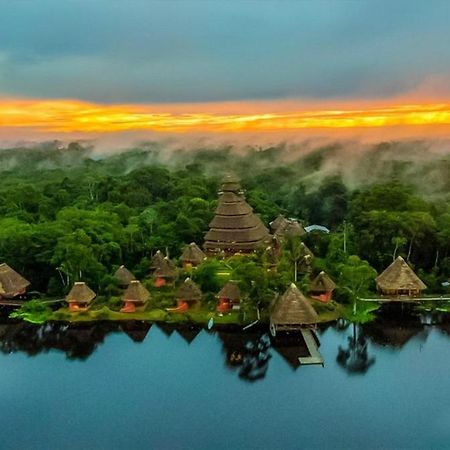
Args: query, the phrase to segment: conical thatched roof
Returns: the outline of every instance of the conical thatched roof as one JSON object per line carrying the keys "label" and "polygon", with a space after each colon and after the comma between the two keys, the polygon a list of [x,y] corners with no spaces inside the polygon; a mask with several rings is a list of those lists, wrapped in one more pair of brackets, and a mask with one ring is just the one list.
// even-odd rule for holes
{"label": "conical thatched roof", "polygon": [[176,270],[175,266],[172,261],[171,261],[166,257],[161,260],[160,264],[156,269],[154,272],[154,276],[158,278],[174,278],[176,274]]}
{"label": "conical thatched roof", "polygon": [[202,293],[198,286],[188,277],[184,282],[178,289],[176,295],[177,298],[182,300],[189,301],[197,301],[201,300]]}
{"label": "conical thatched roof", "polygon": [[275,303],[271,316],[271,322],[276,325],[294,325],[313,324],[319,321],[318,315],[313,307],[293,282],[282,296]]}
{"label": "conical thatched roof", "polygon": [[96,296],[95,292],[90,289],[85,282],[75,282],[72,288],[66,298],[66,301],[70,303],[90,303]]}
{"label": "conical thatched roof", "polygon": [[147,302],[150,297],[149,291],[142,285],[140,281],[136,280],[132,280],[129,285],[127,289],[123,295],[123,301],[144,303]]}
{"label": "conical thatched roof", "polygon": [[218,298],[227,299],[233,302],[235,302],[239,301],[241,297],[241,293],[239,287],[237,283],[233,281],[228,281],[223,287],[216,296]]}
{"label": "conical thatched roof", "polygon": [[160,250],[159,249],[151,259],[150,268],[150,269],[154,270],[161,266],[162,262],[163,261],[165,257],[164,256]]}
{"label": "conical thatched roof", "polygon": [[221,192],[232,192],[241,193],[242,191],[241,184],[240,186],[240,181],[235,175],[231,174],[227,174],[222,178]]}
{"label": "conical thatched roof", "polygon": [[114,275],[114,277],[119,281],[120,285],[127,286],[131,281],[136,279],[134,275],[123,265],[121,265],[117,270]]}
{"label": "conical thatched roof", "polygon": [[222,250],[230,252],[249,252],[258,248],[268,238],[268,231],[258,216],[254,214],[252,209],[245,200],[238,182],[233,178],[227,182],[224,182],[220,193],[219,202],[215,212],[215,216],[209,225],[210,229],[206,234],[204,247],[207,251],[218,253]]}
{"label": "conical thatched roof", "polygon": [[272,232],[276,232],[280,227],[286,225],[289,221],[284,215],[280,214],[269,224],[272,231]]}
{"label": "conical thatched roof", "polygon": [[191,262],[195,264],[201,264],[206,257],[205,253],[198,247],[196,243],[192,242],[192,243],[185,247],[180,259],[184,262]]}
{"label": "conical thatched roof", "polygon": [[299,222],[295,220],[285,219],[285,221],[280,224],[276,229],[275,234],[280,237],[298,237],[302,236],[306,234],[306,232]]}
{"label": "conical thatched roof", "polygon": [[387,267],[376,279],[377,286],[382,290],[425,290],[427,287],[414,272],[401,256],[398,256],[396,260]]}
{"label": "conical thatched roof", "polygon": [[322,292],[326,292],[333,291],[336,287],[336,285],[332,279],[323,271],[321,271],[317,276],[311,283],[310,288],[311,291]]}
{"label": "conical thatched roof", "polygon": [[27,288],[30,284],[30,282],[24,278],[15,271],[9,266],[5,262],[0,265],[0,295],[9,296],[13,296],[21,292]]}

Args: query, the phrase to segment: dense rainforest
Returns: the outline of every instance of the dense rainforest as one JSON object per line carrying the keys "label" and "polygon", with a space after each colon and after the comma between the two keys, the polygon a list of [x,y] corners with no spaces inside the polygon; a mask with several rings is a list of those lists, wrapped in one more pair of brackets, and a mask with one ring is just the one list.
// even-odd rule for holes
{"label": "dense rainforest", "polygon": [[174,258],[179,256],[184,245],[191,242],[203,243],[203,236],[214,213],[220,181],[225,172],[232,172],[241,179],[249,203],[267,224],[280,213],[300,220],[303,225],[318,224],[328,227],[331,233],[309,233],[304,239],[317,258],[316,266],[325,269],[343,284],[351,284],[354,270],[381,271],[398,255],[402,255],[425,281],[432,292],[444,292],[450,275],[450,156],[444,152],[432,153],[424,143],[382,143],[358,153],[347,151],[345,144],[333,144],[305,150],[286,145],[264,148],[221,146],[214,148],[166,149],[164,143],[145,143],[125,151],[102,153],[86,144],[52,142],[0,150],[0,262],[6,262],[32,281],[32,290],[47,295],[63,295],[73,281],[83,279],[99,292],[105,292],[114,281],[111,273],[121,264],[125,264],[138,277],[147,277],[150,257],[160,248]]}

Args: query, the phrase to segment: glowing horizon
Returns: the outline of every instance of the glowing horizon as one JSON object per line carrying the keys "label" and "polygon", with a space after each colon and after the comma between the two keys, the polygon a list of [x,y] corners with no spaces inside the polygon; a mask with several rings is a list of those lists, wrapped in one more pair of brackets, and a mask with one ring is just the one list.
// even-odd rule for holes
{"label": "glowing horizon", "polygon": [[240,132],[272,132],[304,130],[355,130],[403,127],[411,128],[418,127],[426,128],[429,132],[450,125],[450,101],[439,102],[384,100],[370,103],[366,100],[360,102],[330,103],[290,101],[196,103],[184,104],[106,104],[64,99],[17,99],[0,97],[0,129],[30,129],[38,133],[54,132],[59,133],[108,133],[134,131],[148,131],[168,133],[178,133],[197,132],[205,133]]}

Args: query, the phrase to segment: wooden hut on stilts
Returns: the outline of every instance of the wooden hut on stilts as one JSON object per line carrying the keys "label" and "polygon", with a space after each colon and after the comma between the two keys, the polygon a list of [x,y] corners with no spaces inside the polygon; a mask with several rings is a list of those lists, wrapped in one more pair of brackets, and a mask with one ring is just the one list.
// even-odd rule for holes
{"label": "wooden hut on stilts", "polygon": [[23,277],[14,270],[8,265],[5,262],[0,265],[0,299],[11,299],[16,297],[20,297],[25,295],[30,282]]}
{"label": "wooden hut on stilts", "polygon": [[376,279],[377,289],[381,295],[391,297],[407,297],[411,298],[420,296],[427,287],[423,282],[401,256],[398,256],[396,260],[387,267]]}
{"label": "wooden hut on stilts", "polygon": [[293,282],[286,291],[275,302],[270,317],[270,324],[271,330],[274,334],[278,331],[297,331],[306,326],[310,326],[316,324],[319,320],[318,314],[310,303]]}
{"label": "wooden hut on stilts", "polygon": [[69,311],[74,312],[80,312],[87,311],[91,303],[96,296],[95,292],[91,290],[85,282],[75,282],[72,288],[66,298],[66,300],[69,306]]}

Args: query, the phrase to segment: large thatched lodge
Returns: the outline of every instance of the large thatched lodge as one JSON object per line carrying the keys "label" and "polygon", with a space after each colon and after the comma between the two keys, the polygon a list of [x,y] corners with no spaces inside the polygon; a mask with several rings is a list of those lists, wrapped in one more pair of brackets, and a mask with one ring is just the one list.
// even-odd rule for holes
{"label": "large thatched lodge", "polygon": [[209,225],[209,230],[205,236],[204,248],[207,254],[211,255],[225,253],[225,255],[230,255],[242,253],[251,253],[263,245],[269,239],[269,232],[259,217],[254,213],[252,208],[246,201],[241,187],[239,181],[230,175],[224,178],[219,196],[218,205],[216,209],[214,218]]}

